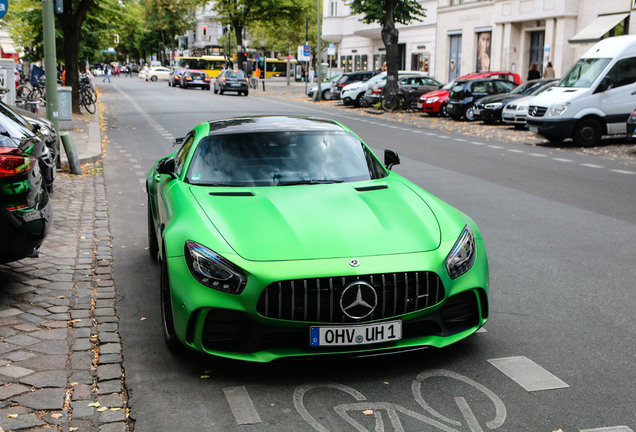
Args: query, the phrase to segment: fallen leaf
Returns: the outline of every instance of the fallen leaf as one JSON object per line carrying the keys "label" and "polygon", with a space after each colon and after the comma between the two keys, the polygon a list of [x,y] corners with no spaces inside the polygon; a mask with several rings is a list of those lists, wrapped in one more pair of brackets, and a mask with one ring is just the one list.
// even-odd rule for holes
{"label": "fallen leaf", "polygon": [[67,297],[63,296],[59,296],[56,298],[60,299],[64,299]]}
{"label": "fallen leaf", "polygon": [[384,384],[387,385],[390,383],[387,381],[385,381]]}
{"label": "fallen leaf", "polygon": [[50,415],[54,419],[59,419],[63,416],[62,415],[61,413],[55,413]]}
{"label": "fallen leaf", "polygon": [[562,429],[558,429],[560,430],[552,431],[555,432],[563,432]]}
{"label": "fallen leaf", "polygon": [[108,407],[103,406],[103,407],[98,408],[97,411],[99,412],[103,412],[108,410]]}
{"label": "fallen leaf", "polygon": [[69,384],[73,387],[74,387],[78,385],[80,383],[76,382],[73,382]]}
{"label": "fallen leaf", "polygon": [[7,418],[17,418],[18,416],[18,414],[9,414],[8,413]]}
{"label": "fallen leaf", "polygon": [[146,317],[142,317],[141,316],[140,321],[144,321],[148,319]]}
{"label": "fallen leaf", "polygon": [[206,379],[210,378],[210,375],[201,375],[200,378],[202,379]]}
{"label": "fallen leaf", "polygon": [[362,414],[367,415],[373,415],[374,413],[374,411],[372,410],[366,410],[362,412]]}
{"label": "fallen leaf", "polygon": [[112,407],[114,408],[110,408],[110,411],[118,411],[122,409],[123,408],[116,407]]}
{"label": "fallen leaf", "polygon": [[70,323],[75,323],[83,321],[80,319],[74,319],[67,321]]}
{"label": "fallen leaf", "polygon": [[80,428],[76,427],[69,427],[69,431],[72,432],[76,431]]}
{"label": "fallen leaf", "polygon": [[100,405],[100,403],[98,402],[92,402],[94,403],[89,403],[88,406],[95,407],[99,407]]}

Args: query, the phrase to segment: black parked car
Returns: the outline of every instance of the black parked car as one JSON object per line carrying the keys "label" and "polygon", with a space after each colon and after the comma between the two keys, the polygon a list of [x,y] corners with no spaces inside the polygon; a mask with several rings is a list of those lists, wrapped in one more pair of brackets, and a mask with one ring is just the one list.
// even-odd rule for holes
{"label": "black parked car", "polygon": [[542,87],[546,84],[555,81],[559,81],[556,79],[535,79],[527,82],[515,88],[508,93],[503,93],[484,97],[475,102],[473,112],[475,120],[480,119],[485,123],[490,124],[502,121],[502,110],[507,103],[519,98],[530,95]]}
{"label": "black parked car", "polygon": [[631,113],[627,120],[626,125],[626,135],[628,142],[632,142],[636,137],[636,107]]}
{"label": "black parked car", "polygon": [[332,99],[340,99],[340,95],[343,88],[347,85],[355,82],[366,81],[381,72],[378,70],[374,70],[372,71],[363,71],[351,72],[343,74],[341,78],[337,81],[335,86],[332,86]]}
{"label": "black parked car", "polygon": [[180,86],[183,88],[196,87],[200,87],[201,89],[210,90],[210,78],[205,71],[199,70],[195,70],[187,69],[183,71],[180,77]]}
{"label": "black parked car", "polygon": [[450,90],[447,108],[447,112],[449,116],[456,120],[463,118],[469,121],[474,120],[474,103],[481,98],[491,95],[503,93],[508,93],[514,89],[517,85],[513,82],[501,79],[495,79],[483,78],[485,79],[457,80]]}
{"label": "black parked car", "polygon": [[240,70],[232,70],[228,69],[220,72],[214,83],[214,93],[222,94],[227,91],[236,91],[239,95],[243,94],[247,96],[249,92],[248,87],[248,79],[244,71]]}
{"label": "black parked car", "polygon": [[40,246],[48,233],[51,219],[51,204],[49,198],[49,192],[52,187],[55,174],[55,156],[48,147],[45,139],[39,131],[42,127],[33,125],[4,104],[0,104],[0,236],[3,244],[0,250],[0,264],[38,255]]}

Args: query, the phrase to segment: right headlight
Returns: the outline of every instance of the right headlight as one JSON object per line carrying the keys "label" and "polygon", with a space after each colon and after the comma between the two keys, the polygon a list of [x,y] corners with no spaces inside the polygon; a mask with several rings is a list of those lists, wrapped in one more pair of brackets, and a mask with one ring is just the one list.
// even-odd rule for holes
{"label": "right headlight", "polygon": [[469,227],[465,226],[458,239],[446,258],[446,268],[451,279],[456,279],[468,271],[474,264],[476,250],[475,245],[474,235]]}
{"label": "right headlight", "polygon": [[247,279],[242,270],[222,257],[205,247],[195,242],[187,240],[185,244],[185,258],[191,273],[200,283],[210,288],[233,294],[240,294],[245,287]]}
{"label": "right headlight", "polygon": [[553,116],[559,116],[563,114],[567,109],[570,105],[570,102],[566,102],[568,103],[564,103],[558,104],[552,107],[548,110],[547,115],[548,117]]}
{"label": "right headlight", "polygon": [[438,101],[439,99],[439,97],[431,97],[425,100],[427,101],[425,102],[429,103],[433,103]]}

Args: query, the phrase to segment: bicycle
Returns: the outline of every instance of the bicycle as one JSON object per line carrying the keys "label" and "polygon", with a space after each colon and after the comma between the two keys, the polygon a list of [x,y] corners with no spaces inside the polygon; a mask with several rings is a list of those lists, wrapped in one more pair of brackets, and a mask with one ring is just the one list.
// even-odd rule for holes
{"label": "bicycle", "polygon": [[417,110],[417,98],[413,89],[405,91],[399,91],[399,89],[397,93],[391,93],[382,96],[382,108],[386,111],[393,112],[397,110],[403,110],[411,112]]}
{"label": "bicycle", "polygon": [[93,114],[96,112],[96,97],[93,99],[94,90],[88,87],[80,88],[80,104],[88,113]]}
{"label": "bicycle", "polygon": [[92,82],[87,74],[80,74],[80,78],[79,82],[80,86],[80,91],[85,91],[89,93],[93,102],[97,102],[97,94],[93,86]]}

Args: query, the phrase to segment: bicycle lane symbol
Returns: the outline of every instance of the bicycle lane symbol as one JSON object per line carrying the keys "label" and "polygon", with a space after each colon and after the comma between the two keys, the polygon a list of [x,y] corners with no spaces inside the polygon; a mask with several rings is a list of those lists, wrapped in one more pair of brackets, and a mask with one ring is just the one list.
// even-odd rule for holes
{"label": "bicycle lane symbol", "polygon": [[486,387],[462,375],[449,371],[440,369],[420,373],[412,383],[411,389],[416,402],[425,410],[428,415],[413,411],[397,404],[386,402],[369,402],[364,395],[356,390],[345,385],[333,383],[300,386],[295,391],[293,396],[294,406],[303,419],[314,429],[320,432],[330,431],[312,416],[304,404],[304,397],[313,390],[320,389],[334,389],[346,393],[358,402],[338,405],[332,409],[348,424],[360,432],[370,432],[370,430],[354,418],[351,413],[359,414],[364,411],[369,410],[373,412],[374,432],[385,432],[386,430],[405,431],[399,416],[406,416],[428,425],[437,430],[448,432],[464,432],[463,426],[467,426],[471,432],[484,432],[465,398],[461,397],[454,398],[463,419],[457,420],[446,417],[432,408],[422,397],[422,383],[431,378],[449,378],[471,386],[487,396],[494,406],[495,417],[486,423],[487,429],[495,429],[501,426],[506,418],[506,408],[501,399]]}

